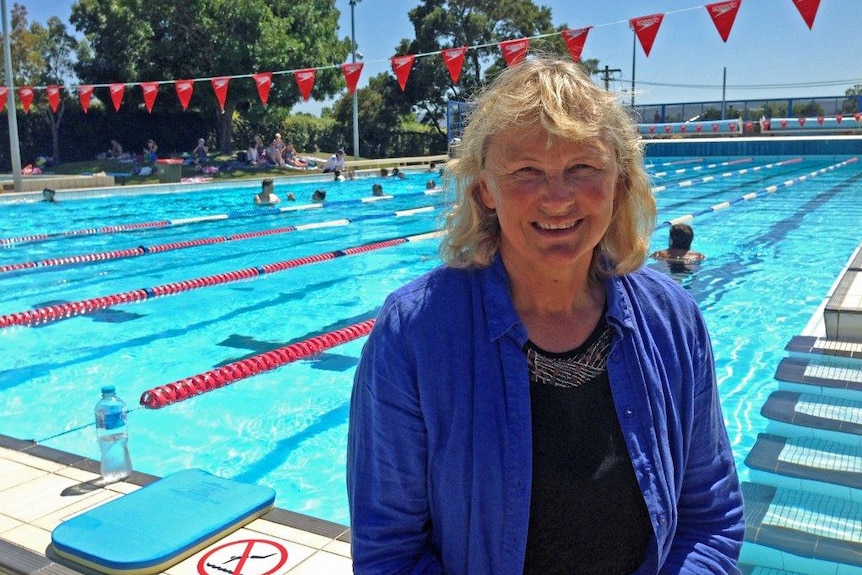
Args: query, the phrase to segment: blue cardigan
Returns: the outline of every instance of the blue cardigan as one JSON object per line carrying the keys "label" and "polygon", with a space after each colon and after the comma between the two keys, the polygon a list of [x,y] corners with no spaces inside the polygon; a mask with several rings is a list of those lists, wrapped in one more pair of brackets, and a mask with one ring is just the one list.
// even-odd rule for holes
{"label": "blue cardigan", "polygon": [[[472,574],[519,575],[523,569],[530,507],[532,442],[529,374],[523,347],[528,337],[509,296],[508,277],[499,256],[490,267],[474,271],[441,267],[395,291],[388,298],[367,341],[355,377],[350,416],[347,470],[355,574]],[[607,366],[618,418],[656,535],[637,574],[739,573],[736,564],[744,532],[742,495],[719,404],[711,345],[702,315],[689,293],[668,277],[646,268],[631,274],[606,280],[607,320],[616,333]]]}

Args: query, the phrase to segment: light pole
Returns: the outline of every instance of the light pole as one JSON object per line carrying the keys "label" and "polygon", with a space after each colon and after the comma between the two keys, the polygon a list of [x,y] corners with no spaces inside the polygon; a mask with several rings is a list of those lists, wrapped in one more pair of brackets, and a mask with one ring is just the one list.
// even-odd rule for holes
{"label": "light pole", "polygon": [[[353,134],[353,144],[354,160],[358,160],[360,155],[359,146],[358,102],[358,87],[354,90],[352,106]],[[354,11],[355,5],[362,0],[349,0],[351,11],[351,31],[352,53],[352,63],[355,63],[357,59],[357,46],[355,38],[355,26]]]}

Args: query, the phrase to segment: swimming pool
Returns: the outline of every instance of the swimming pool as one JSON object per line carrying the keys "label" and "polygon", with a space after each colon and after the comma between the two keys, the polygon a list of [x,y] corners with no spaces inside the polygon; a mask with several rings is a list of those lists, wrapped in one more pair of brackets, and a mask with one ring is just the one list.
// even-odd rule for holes
{"label": "swimming pool", "polygon": [[[138,399],[148,389],[215,369],[222,365],[359,323],[372,316],[390,290],[437,265],[437,239],[422,235],[437,228],[446,195],[424,193],[428,174],[413,173],[405,180],[370,178],[345,183],[276,183],[276,194],[296,193],[296,207],[308,207],[313,189],[327,188],[327,205],[260,215],[248,214],[258,181],[244,186],[202,187],[195,193],[65,200],[53,204],[26,202],[0,204],[0,270],[28,261],[40,265],[0,272],[0,318],[52,307],[73,316],[48,323],[25,322],[0,329],[0,397],[1,433],[94,458],[98,456],[91,414],[101,385],[113,384],[132,409],[130,446],[135,469],[161,476],[188,466],[276,488],[277,506],[347,524],[343,465],[352,374],[364,340],[360,338],[155,411],[138,406]],[[700,303],[712,334],[725,417],[743,478],[747,473],[743,461],[765,423],[758,410],[775,385],[773,376],[789,339],[803,330],[858,241],[862,212],[862,165],[843,156],[729,156],[650,158],[661,222],[694,215],[695,247],[709,256],[698,268],[670,271]],[[147,294],[176,283],[188,288],[166,297],[148,297],[79,314],[71,303],[142,290]],[[76,256],[132,251],[142,246],[144,254],[75,263]],[[237,270],[258,270],[280,262],[295,263],[279,272],[233,276]],[[157,227],[98,231],[100,227],[165,221]],[[376,249],[349,251],[393,238],[416,239]],[[667,228],[660,226],[652,237],[654,250],[667,245]],[[387,198],[367,203],[374,182],[382,182]],[[218,283],[188,281],[218,276]],[[153,247],[195,244],[175,249]]]}

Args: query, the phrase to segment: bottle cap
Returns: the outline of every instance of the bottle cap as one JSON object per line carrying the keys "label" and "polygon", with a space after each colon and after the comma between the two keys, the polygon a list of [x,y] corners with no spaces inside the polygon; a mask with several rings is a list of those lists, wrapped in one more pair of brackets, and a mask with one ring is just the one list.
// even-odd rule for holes
{"label": "bottle cap", "polygon": [[105,395],[115,394],[115,386],[111,385],[106,385],[108,386],[103,386],[101,390],[102,394]]}

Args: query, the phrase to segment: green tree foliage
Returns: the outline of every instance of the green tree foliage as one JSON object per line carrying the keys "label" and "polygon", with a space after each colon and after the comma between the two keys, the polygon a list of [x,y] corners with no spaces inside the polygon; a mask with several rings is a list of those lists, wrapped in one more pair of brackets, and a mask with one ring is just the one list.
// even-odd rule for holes
{"label": "green tree foliage", "polygon": [[[10,37],[11,54],[13,65],[13,80],[16,85],[37,86],[61,86],[74,78],[73,66],[75,53],[78,49],[78,41],[68,33],[66,26],[58,17],[51,17],[44,26],[39,23],[28,23],[28,11],[24,5],[14,4],[12,10]],[[43,120],[50,131],[52,142],[52,155],[56,160],[59,156],[59,131],[65,109],[65,99],[62,92],[56,112],[42,102],[35,102],[30,111]]]}
{"label": "green tree foliage", "polygon": [[[242,0],[182,0],[79,0],[73,7],[71,21],[90,43],[92,55],[80,61],[76,69],[83,81],[91,83],[158,81],[198,79],[315,67],[332,67],[317,71],[313,94],[318,98],[333,96],[344,85],[338,65],[344,61],[350,46],[348,39],[338,40],[338,11],[333,0]],[[217,127],[219,146],[222,151],[231,151],[234,110],[261,105],[253,78],[231,79],[224,113],[219,107],[211,87],[204,82],[196,82],[191,106],[211,114]],[[268,105],[290,107],[302,98],[291,74],[274,76]],[[171,83],[161,86],[156,106],[179,105]]]}

